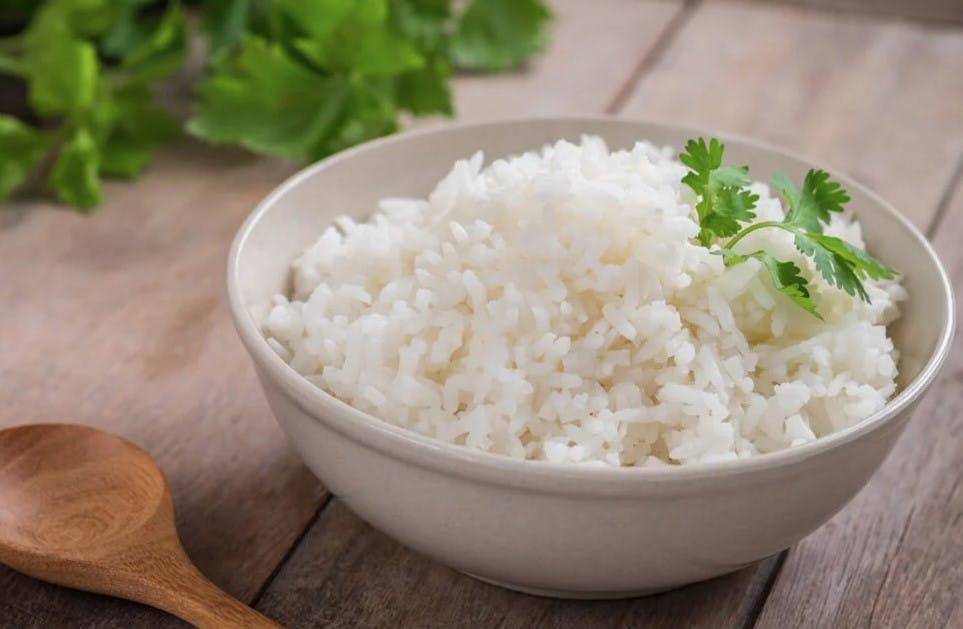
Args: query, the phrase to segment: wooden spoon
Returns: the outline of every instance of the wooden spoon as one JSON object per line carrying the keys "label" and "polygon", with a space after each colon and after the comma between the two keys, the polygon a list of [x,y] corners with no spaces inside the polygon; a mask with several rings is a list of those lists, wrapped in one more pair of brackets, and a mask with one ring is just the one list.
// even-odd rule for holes
{"label": "wooden spoon", "polygon": [[0,563],[39,579],[79,589],[138,601],[162,609],[202,628],[227,627],[278,628],[276,624],[212,585],[189,560],[177,537],[171,493],[162,472],[146,452],[120,437],[82,425],[44,424],[15,427],[0,431]]}

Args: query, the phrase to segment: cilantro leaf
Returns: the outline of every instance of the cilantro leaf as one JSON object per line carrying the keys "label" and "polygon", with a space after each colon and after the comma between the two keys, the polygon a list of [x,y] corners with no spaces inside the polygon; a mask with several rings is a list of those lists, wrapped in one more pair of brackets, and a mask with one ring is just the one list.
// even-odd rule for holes
{"label": "cilantro leaf", "polygon": [[697,194],[703,194],[709,185],[710,173],[721,166],[724,147],[719,141],[713,138],[708,143],[702,138],[688,140],[683,151],[679,156],[680,161],[691,169],[683,178],[682,182],[687,185]]}
{"label": "cilantro leaf", "polygon": [[101,152],[99,170],[105,175],[131,178],[139,176],[150,160],[156,147],[161,143],[178,135],[179,129],[175,120],[168,114],[153,104],[149,88],[143,83],[132,83],[117,93],[109,103],[110,107],[103,106],[102,111],[110,111],[100,121],[103,127],[97,137]]}
{"label": "cilantro leaf", "polygon": [[798,305],[811,314],[821,319],[814,303],[811,298],[806,278],[801,275],[801,270],[793,261],[780,261],[764,250],[759,250],[749,254],[739,254],[728,248],[721,248],[712,252],[722,256],[727,267],[733,266],[752,258],[759,260],[767,271],[776,289],[791,299]]}
{"label": "cilantro leaf", "polygon": [[829,284],[838,287],[852,296],[859,296],[863,301],[870,302],[869,296],[861,280],[868,279],[890,279],[896,276],[896,272],[873,258],[860,249],[838,238],[816,233],[797,233],[794,241],[798,250],[813,258],[818,271]]}
{"label": "cilantro leaf", "polygon": [[828,173],[822,170],[810,169],[806,175],[801,190],[797,190],[783,175],[775,175],[772,181],[773,185],[785,198],[789,207],[785,220],[787,224],[799,226],[809,232],[822,233],[822,224],[829,224],[831,212],[842,212],[844,204],[851,199],[839,183],[831,180]]}
{"label": "cilantro leaf", "polygon": [[855,272],[860,279],[870,278],[875,280],[884,279],[892,279],[897,275],[896,271],[868,255],[865,251],[839,238],[826,235],[809,235],[825,248],[831,251],[836,255],[847,260],[853,268]]}
{"label": "cilantro leaf", "polygon": [[[311,28],[311,37],[294,39],[294,48],[312,63],[329,72],[371,77],[385,77],[424,67],[425,61],[415,44],[398,30],[389,18],[386,2],[371,0],[363,3],[349,3],[351,12],[339,19],[334,25],[326,24],[323,30]],[[315,3],[295,4],[302,8],[314,4]]]}
{"label": "cilantro leaf", "polygon": [[[201,31],[207,36],[207,72],[196,86],[194,114],[185,127],[191,134],[214,143],[237,144],[259,153],[302,159],[319,158],[346,147],[397,130],[401,111],[417,114],[452,114],[451,75],[454,61],[472,70],[505,69],[519,64],[546,45],[546,26],[550,14],[541,0],[204,0],[199,5]],[[158,144],[176,135],[172,119],[154,104],[154,82],[175,72],[186,61],[187,19],[184,0],[48,0],[33,3],[15,0],[17,15],[29,21],[23,33],[3,40],[2,72],[24,78],[31,113],[41,131],[0,118],[0,149],[16,155],[0,154],[0,198],[7,196],[39,167],[43,155],[50,151],[53,164],[46,183],[61,200],[87,208],[100,197],[98,176],[135,177],[144,170]],[[720,195],[739,217],[744,201],[724,190]],[[720,169],[718,180],[730,186],[741,180],[739,172]],[[718,218],[716,229],[727,234],[730,224]]]}
{"label": "cilantro leaf", "polygon": [[138,79],[149,80],[161,78],[171,74],[182,66],[186,53],[186,27],[185,18],[178,2],[171,2],[161,19],[148,30],[143,38],[124,52],[122,67],[133,72]]}
{"label": "cilantro leaf", "polygon": [[449,0],[393,0],[390,5],[391,13],[391,18],[397,27],[405,36],[409,38],[424,52],[441,52],[441,48],[446,38],[446,24],[450,16]]}
{"label": "cilantro leaf", "polygon": [[364,141],[392,133],[398,129],[397,111],[387,89],[382,85],[358,81],[350,84],[346,99],[346,109],[351,114],[341,120],[331,136],[324,142],[313,148],[310,157],[316,159],[344,149]]}
{"label": "cilantro leaf", "polygon": [[[383,21],[387,14],[387,9],[383,0],[378,0],[359,3],[354,0],[275,0],[278,9],[289,17],[292,23],[306,34],[315,37],[324,37],[330,34],[350,15],[356,11],[363,18],[372,18],[372,21]],[[364,4],[370,5],[375,11],[364,12]]]}
{"label": "cilantro leaf", "polygon": [[27,39],[44,38],[51,33],[69,33],[78,38],[85,39],[99,37],[110,31],[115,22],[128,5],[144,4],[147,0],[50,0],[36,4],[41,5],[27,30]]}
{"label": "cilantro leaf", "polygon": [[251,6],[251,0],[205,0],[201,26],[208,36],[208,51],[212,60],[217,60],[229,50],[239,45],[243,36]]}
{"label": "cilantro leaf", "polygon": [[449,78],[452,71],[446,58],[436,57],[429,60],[423,68],[406,72],[398,77],[397,86],[397,99],[399,107],[418,115],[437,113],[449,116],[453,114],[452,98],[449,86]]}
{"label": "cilantro leaf", "polygon": [[26,61],[28,66],[28,94],[31,107],[43,116],[55,115],[90,106],[95,96],[99,73],[99,66],[95,47],[89,42],[72,37],[67,33],[50,31],[42,36],[29,39]]}
{"label": "cilantro leaf", "polygon": [[550,10],[539,0],[471,0],[460,18],[451,40],[450,57],[455,67],[476,71],[491,71],[504,70],[518,65],[532,55],[544,49],[547,43],[547,24],[551,16]]}
{"label": "cilantro leaf", "polygon": [[47,183],[61,201],[85,210],[90,210],[99,204],[101,199],[101,190],[98,176],[99,154],[94,138],[86,128],[79,128],[65,143],[47,179]]}
{"label": "cilantro leaf", "polygon": [[398,108],[420,115],[437,113],[449,116],[453,114],[452,98],[449,84],[451,69],[444,47],[446,39],[445,25],[450,16],[449,0],[395,0],[390,4],[391,12],[390,18],[400,32],[414,43],[425,59],[423,67],[405,72],[398,76],[396,84],[396,96]]}
{"label": "cilantro leaf", "polygon": [[814,239],[815,234],[798,234],[794,241],[797,249],[808,256],[812,257],[818,270],[828,284],[838,287],[852,296],[858,295],[863,301],[869,301],[868,295],[849,261],[836,255]]}
{"label": "cilantro leaf", "polygon": [[0,114],[0,203],[4,202],[28,177],[31,171],[41,159],[48,148],[49,140],[46,135],[25,124],[13,116]]}
{"label": "cilantro leaf", "polygon": [[760,260],[768,271],[774,285],[777,290],[791,299],[798,305],[811,314],[821,319],[821,315],[817,312],[816,307],[810,296],[807,280],[801,274],[800,268],[791,261],[780,261],[764,251],[760,250],[753,253],[751,257]]}
{"label": "cilantro leaf", "polygon": [[735,245],[747,235],[760,229],[777,228],[793,234],[795,247],[805,255],[813,259],[815,267],[828,284],[868,302],[870,298],[862,280],[892,279],[897,272],[876,260],[859,248],[839,238],[822,234],[823,225],[830,222],[832,212],[842,212],[844,204],[850,200],[845,190],[824,171],[813,169],[808,172],[800,190],[784,175],[774,174],[771,179],[772,187],[785,198],[788,208],[784,221],[768,220],[755,222],[754,208],[758,197],[749,191],[748,167],[722,167],[724,145],[714,138],[708,142],[700,138],[689,140],[678,159],[690,169],[681,180],[699,196],[695,210],[701,227],[697,239],[707,248],[715,237],[731,237],[725,245],[712,252],[723,257],[726,267],[740,264],[751,258],[758,259],[768,271],[775,287],[808,312],[821,318],[811,298],[807,280],[793,261],[779,261],[763,249],[745,255],[734,250]]}
{"label": "cilantro leaf", "polygon": [[117,3],[120,8],[119,12],[111,27],[104,35],[100,42],[100,51],[110,58],[115,59],[120,59],[128,54],[145,40],[149,39],[156,25],[157,19],[141,19],[139,15],[142,6],[151,0],[121,0]]}
{"label": "cilantro leaf", "polygon": [[197,85],[198,107],[186,128],[192,135],[217,143],[236,143],[259,153],[297,158],[313,156],[346,114],[350,87],[345,77],[320,75],[291,57],[283,47],[256,36],[246,36],[235,56],[225,57],[215,65],[214,74]]}
{"label": "cilantro leaf", "polygon": [[813,258],[817,269],[829,285],[838,287],[852,296],[858,296],[864,301],[869,301],[869,297],[856,272],[854,266],[848,258],[840,256],[832,250],[824,246],[819,234],[806,234],[798,233],[794,240],[795,245],[799,251]]}
{"label": "cilantro leaf", "polygon": [[679,159],[691,169],[681,180],[701,197],[697,203],[696,210],[700,225],[699,242],[706,246],[716,237],[734,236],[740,229],[740,222],[748,222],[755,218],[754,208],[759,197],[749,191],[748,167],[725,167],[721,165],[725,146],[713,138],[707,143],[703,138],[688,141]]}
{"label": "cilantro leaf", "polygon": [[707,196],[712,200],[710,208],[704,215],[703,224],[704,230],[720,237],[734,236],[740,229],[740,222],[748,222],[756,217],[752,211],[759,197],[746,189],[733,186],[721,186],[713,189]]}
{"label": "cilantro leaf", "polygon": [[770,182],[772,186],[786,201],[787,205],[790,210],[798,204],[799,192],[794,183],[782,173],[774,173],[771,177]]}

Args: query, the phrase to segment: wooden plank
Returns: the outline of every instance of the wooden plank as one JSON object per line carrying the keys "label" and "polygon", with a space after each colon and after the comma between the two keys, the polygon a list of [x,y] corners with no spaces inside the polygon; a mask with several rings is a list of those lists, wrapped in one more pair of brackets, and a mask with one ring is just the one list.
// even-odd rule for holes
{"label": "wooden plank", "polygon": [[[223,286],[225,256],[232,235],[253,205],[295,167],[290,164],[186,143],[167,149],[140,184],[109,184],[104,206],[88,218],[40,202],[21,202],[0,211],[0,302],[5,306],[0,318],[0,399],[6,401],[0,427],[36,421],[75,421],[114,430],[145,447],[160,463],[171,481],[181,534],[189,554],[212,580],[244,600],[251,601],[313,516],[324,497],[324,489],[303,466],[274,423],[228,315]],[[549,54],[519,75],[458,78],[455,93],[468,118],[527,112],[551,105],[556,113],[577,113],[596,102],[600,111],[630,75],[642,53],[679,7],[670,3],[606,0],[603,12],[566,0],[555,4],[558,22]],[[0,567],[0,619],[22,628],[68,626],[107,627],[183,625],[154,610],[42,584]],[[605,46],[587,47],[585,36],[609,30],[615,33]]]}
{"label": "wooden plank", "polygon": [[[170,150],[138,185],[111,184],[105,206],[89,218],[42,203],[23,204],[3,210],[4,227],[0,231],[0,266],[5,269],[0,298],[5,307],[0,322],[0,398],[5,401],[0,427],[27,422],[66,421],[92,424],[115,431],[144,446],[158,460],[170,479],[181,533],[188,552],[213,580],[240,598],[251,598],[318,508],[321,485],[298,460],[275,425],[256,384],[253,371],[229,320],[223,286],[226,249],[235,229],[257,200],[290,170],[290,166],[235,154],[210,151],[186,142]],[[2,569],[0,573],[0,618],[35,613],[34,624],[25,619],[17,626],[45,626],[64,613],[74,618],[73,625],[94,626],[113,615],[116,603],[76,593],[63,593]],[[161,624],[167,616],[147,610],[121,619],[143,618],[143,624]]]}
{"label": "wooden plank", "polygon": [[951,175],[963,142],[963,31],[837,15],[785,6],[709,3],[703,5],[656,66],[641,81],[622,114],[751,135],[808,154],[826,165],[841,168],[885,197],[925,228]]}
{"label": "wooden plank", "polygon": [[931,21],[940,23],[963,24],[963,5],[957,0],[755,0],[761,2],[782,2],[812,7],[832,11],[848,11],[873,16],[884,16]]}
{"label": "wooden plank", "polygon": [[[948,362],[888,459],[859,496],[827,525],[800,543],[791,553],[760,616],[759,629],[801,626],[817,628],[854,627],[963,627],[963,604],[960,599],[960,588],[963,583],[963,545],[960,538],[963,519],[963,429],[960,419],[963,414],[963,335],[957,334]],[[963,180],[959,180],[935,239],[938,252],[954,279],[956,294],[963,292],[963,251],[958,244],[963,236]],[[958,330],[963,316],[958,312]]]}
{"label": "wooden plank", "polygon": [[[926,227],[936,212],[942,192],[951,179],[963,141],[963,111],[959,106],[959,94],[963,93],[963,33],[789,8],[705,3],[652,71],[643,78],[624,109],[625,114],[747,134],[798,150],[850,173],[894,202],[919,226]],[[777,587],[796,596],[785,600],[770,599],[765,608],[772,621],[768,626],[801,626],[797,611],[827,605],[855,564],[882,559],[876,546],[866,538],[867,527],[859,528],[864,537],[847,536],[831,523],[811,538],[820,540],[835,561],[834,576],[827,576],[823,566],[813,562],[778,573]],[[848,523],[877,520],[884,509],[868,504],[866,512],[857,505],[848,509]],[[788,555],[787,566],[797,566],[797,556],[814,542],[808,541]],[[850,599],[851,609],[869,614],[859,596]],[[771,571],[757,575],[757,588],[774,577]],[[824,626],[853,626],[858,613],[845,620]],[[796,589],[798,577],[804,573],[808,587]]]}
{"label": "wooden plank", "polygon": [[357,518],[339,500],[333,500],[259,603],[259,608],[289,627],[506,627],[545,627],[577,629],[583,627],[702,627],[709,628],[739,626],[754,598],[746,595],[755,577],[752,569],[662,595],[632,600],[602,601],[566,601],[523,595],[477,581],[404,548]]}
{"label": "wooden plank", "polygon": [[474,120],[535,115],[583,113],[600,113],[606,110],[620,87],[628,80],[664,30],[682,9],[682,4],[662,1],[610,0],[587,3],[583,0],[554,0],[550,2],[555,18],[552,34],[556,41],[545,54],[532,60],[528,67],[515,72],[497,75],[460,76],[456,81],[455,97],[459,120]]}
{"label": "wooden plank", "polygon": [[[304,626],[411,626],[468,627],[472,626],[631,627],[702,627],[739,626],[752,617],[779,565],[776,557],[739,573],[658,596],[630,601],[589,602],[557,601],[516,594],[475,581],[413,553],[363,523],[335,499],[312,528],[259,602],[258,608],[284,622]],[[417,588],[418,596],[410,595]]]}
{"label": "wooden plank", "polygon": [[[960,83],[953,77],[958,43],[953,37],[932,39],[928,29],[883,23],[868,25],[846,18],[840,26],[823,15],[783,8],[702,6],[640,83],[623,113],[736,131],[763,137],[824,157],[906,204],[912,217],[923,225],[935,213],[940,188],[953,169],[939,160],[956,152],[958,122],[948,106]],[[307,536],[261,600],[260,608],[286,622],[375,626],[414,624],[421,626],[695,626],[746,626],[753,622],[779,570],[778,557],[737,574],[653,598],[599,603],[552,601],[512,594],[471,580],[409,552],[362,523],[335,500]],[[872,87],[857,74],[882,68],[895,62],[900,81],[908,72],[919,103],[900,93],[898,80],[886,80],[883,87]],[[881,133],[885,139],[901,143],[901,152],[866,153],[882,148],[876,135],[891,126],[899,128]],[[813,89],[832,92],[838,98],[805,96],[798,86],[816,83]],[[917,177],[928,189],[908,194],[902,184],[906,177]],[[774,85],[778,103],[765,110],[755,105],[771,95]],[[919,80],[911,75],[923,65],[934,75]],[[699,84],[710,97],[694,96],[691,86]],[[917,163],[906,165],[905,144]],[[837,42],[841,35],[856,36],[855,42]],[[898,183],[889,179],[894,172],[905,178]],[[840,60],[854,63],[855,69],[843,68]],[[883,97],[889,106],[880,109],[878,99]],[[410,596],[416,583],[420,595]]]}

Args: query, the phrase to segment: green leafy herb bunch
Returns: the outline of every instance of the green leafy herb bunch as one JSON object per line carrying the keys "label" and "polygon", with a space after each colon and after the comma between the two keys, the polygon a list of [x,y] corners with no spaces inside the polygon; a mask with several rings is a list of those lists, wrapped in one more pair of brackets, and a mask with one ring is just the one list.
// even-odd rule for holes
{"label": "green leafy herb bunch", "polygon": [[310,161],[397,129],[400,113],[452,115],[451,71],[501,71],[517,66],[545,47],[550,14],[541,0],[208,0],[199,3],[174,0],[14,0],[0,11],[0,21],[21,20],[22,28],[0,37],[0,79],[25,85],[27,111],[0,113],[0,203],[32,181],[64,203],[86,211],[100,205],[102,177],[138,177],[148,165],[157,146],[175,137],[182,127],[157,101],[165,80],[183,68],[189,47],[206,50],[205,68],[194,87],[193,115],[186,124],[187,132],[210,143],[238,145],[260,154]]}

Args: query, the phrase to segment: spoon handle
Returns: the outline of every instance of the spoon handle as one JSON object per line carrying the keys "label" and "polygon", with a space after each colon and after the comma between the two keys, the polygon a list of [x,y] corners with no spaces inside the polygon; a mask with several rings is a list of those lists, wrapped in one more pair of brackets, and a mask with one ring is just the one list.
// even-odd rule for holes
{"label": "spoon handle", "polygon": [[152,591],[144,593],[143,602],[164,610],[202,629],[222,629],[226,627],[252,629],[281,629],[281,626],[221,590],[200,573],[190,561],[174,561],[178,565],[168,566],[166,570],[156,572]]}

